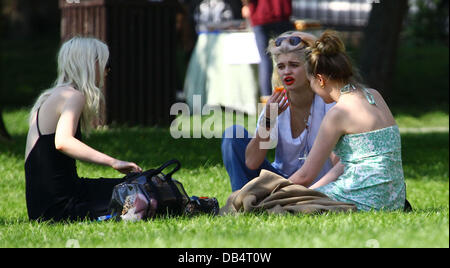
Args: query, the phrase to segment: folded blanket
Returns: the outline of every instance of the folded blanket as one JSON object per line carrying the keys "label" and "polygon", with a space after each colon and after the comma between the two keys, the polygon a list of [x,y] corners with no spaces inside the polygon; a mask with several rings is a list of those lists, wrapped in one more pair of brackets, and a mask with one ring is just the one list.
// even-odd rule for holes
{"label": "folded blanket", "polygon": [[220,209],[219,215],[230,214],[236,214],[242,212],[257,212],[266,211],[270,213],[301,213],[306,214],[317,213],[321,213],[329,211],[341,212],[358,210],[354,204],[335,201],[331,199],[323,193],[309,189],[303,186],[294,184],[288,180],[270,171],[263,169],[260,173],[259,177],[255,178],[245,185],[243,188],[232,193],[228,198],[225,206]]}

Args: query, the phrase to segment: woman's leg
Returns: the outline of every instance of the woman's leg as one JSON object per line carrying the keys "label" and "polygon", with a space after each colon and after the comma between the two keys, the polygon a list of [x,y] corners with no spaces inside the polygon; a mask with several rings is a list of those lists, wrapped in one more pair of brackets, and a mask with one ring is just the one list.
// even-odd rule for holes
{"label": "woman's leg", "polygon": [[[261,166],[255,170],[249,170],[245,164],[245,151],[247,146],[251,139],[247,131],[243,126],[235,125],[225,130],[223,134],[221,147],[223,163],[230,178],[232,191],[235,191],[240,189],[251,180],[259,175],[261,169],[269,170],[282,176],[281,172],[274,168],[266,158]],[[240,137],[240,133],[244,133],[243,137]]]}
{"label": "woman's leg", "polygon": [[78,219],[83,219],[87,217],[92,220],[98,219],[97,217],[105,215],[108,213],[109,204],[112,196],[112,192],[115,186],[120,183],[124,181],[124,179],[120,179],[100,178],[96,179],[80,178],[80,190],[76,203],[72,212],[71,218]]}

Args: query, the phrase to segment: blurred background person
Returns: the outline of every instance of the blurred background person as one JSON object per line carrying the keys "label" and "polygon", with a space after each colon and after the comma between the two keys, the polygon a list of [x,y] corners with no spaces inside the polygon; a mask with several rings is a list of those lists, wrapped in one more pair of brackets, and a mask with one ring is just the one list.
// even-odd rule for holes
{"label": "blurred background person", "polygon": [[290,17],[292,13],[292,0],[242,0],[242,17],[249,20],[254,33],[261,60],[259,66],[258,73],[258,77],[260,92],[260,101],[265,104],[272,93],[271,77],[273,68],[271,58],[269,54],[266,50],[269,39],[279,35],[284,32],[291,30],[294,30],[294,25],[290,21]]}

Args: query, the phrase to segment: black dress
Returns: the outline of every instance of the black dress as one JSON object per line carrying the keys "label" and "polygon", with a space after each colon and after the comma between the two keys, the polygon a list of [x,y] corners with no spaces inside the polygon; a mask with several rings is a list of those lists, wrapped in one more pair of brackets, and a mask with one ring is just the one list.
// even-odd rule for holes
{"label": "black dress", "polygon": [[[107,179],[103,178],[97,179],[79,178],[77,172],[75,159],[72,158],[62,153],[55,148],[55,134],[42,135],[39,128],[39,111],[38,109],[36,121],[39,137],[25,162],[26,194],[26,200],[29,220],[48,221],[46,220],[61,221],[65,220],[69,221],[87,219],[93,220],[100,216],[107,214],[107,210],[111,197],[112,191],[114,186],[123,181],[122,179]],[[81,133],[79,125],[78,125],[75,137],[81,141]]]}

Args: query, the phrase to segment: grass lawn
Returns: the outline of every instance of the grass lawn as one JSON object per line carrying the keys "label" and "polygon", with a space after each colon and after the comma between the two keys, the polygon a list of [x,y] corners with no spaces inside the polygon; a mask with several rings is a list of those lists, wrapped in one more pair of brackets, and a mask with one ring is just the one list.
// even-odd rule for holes
{"label": "grass lawn", "polygon": [[[273,215],[265,214],[216,217],[204,216],[191,218],[183,217],[160,219],[147,222],[126,223],[122,222],[82,222],[71,224],[53,224],[28,222],[25,199],[24,161],[23,157],[27,128],[26,121],[27,113],[24,109],[4,111],[4,118],[8,129],[14,140],[10,143],[0,143],[0,247],[63,247],[70,246],[91,247],[372,247],[449,247],[449,174],[448,131],[424,133],[402,133],[402,153],[408,198],[415,210],[411,213],[393,212],[366,212],[314,215]],[[117,127],[95,133],[84,141],[93,147],[118,158],[137,162],[143,169],[153,168],[172,158],[179,158],[183,168],[173,176],[182,182],[189,195],[215,196],[222,207],[230,193],[229,179],[221,161],[220,139],[173,139],[168,129],[144,127],[123,128]],[[399,114],[397,118],[400,127],[448,127],[448,113],[436,113],[415,117]],[[109,168],[78,162],[79,175],[83,177],[120,177],[119,173]]]}

